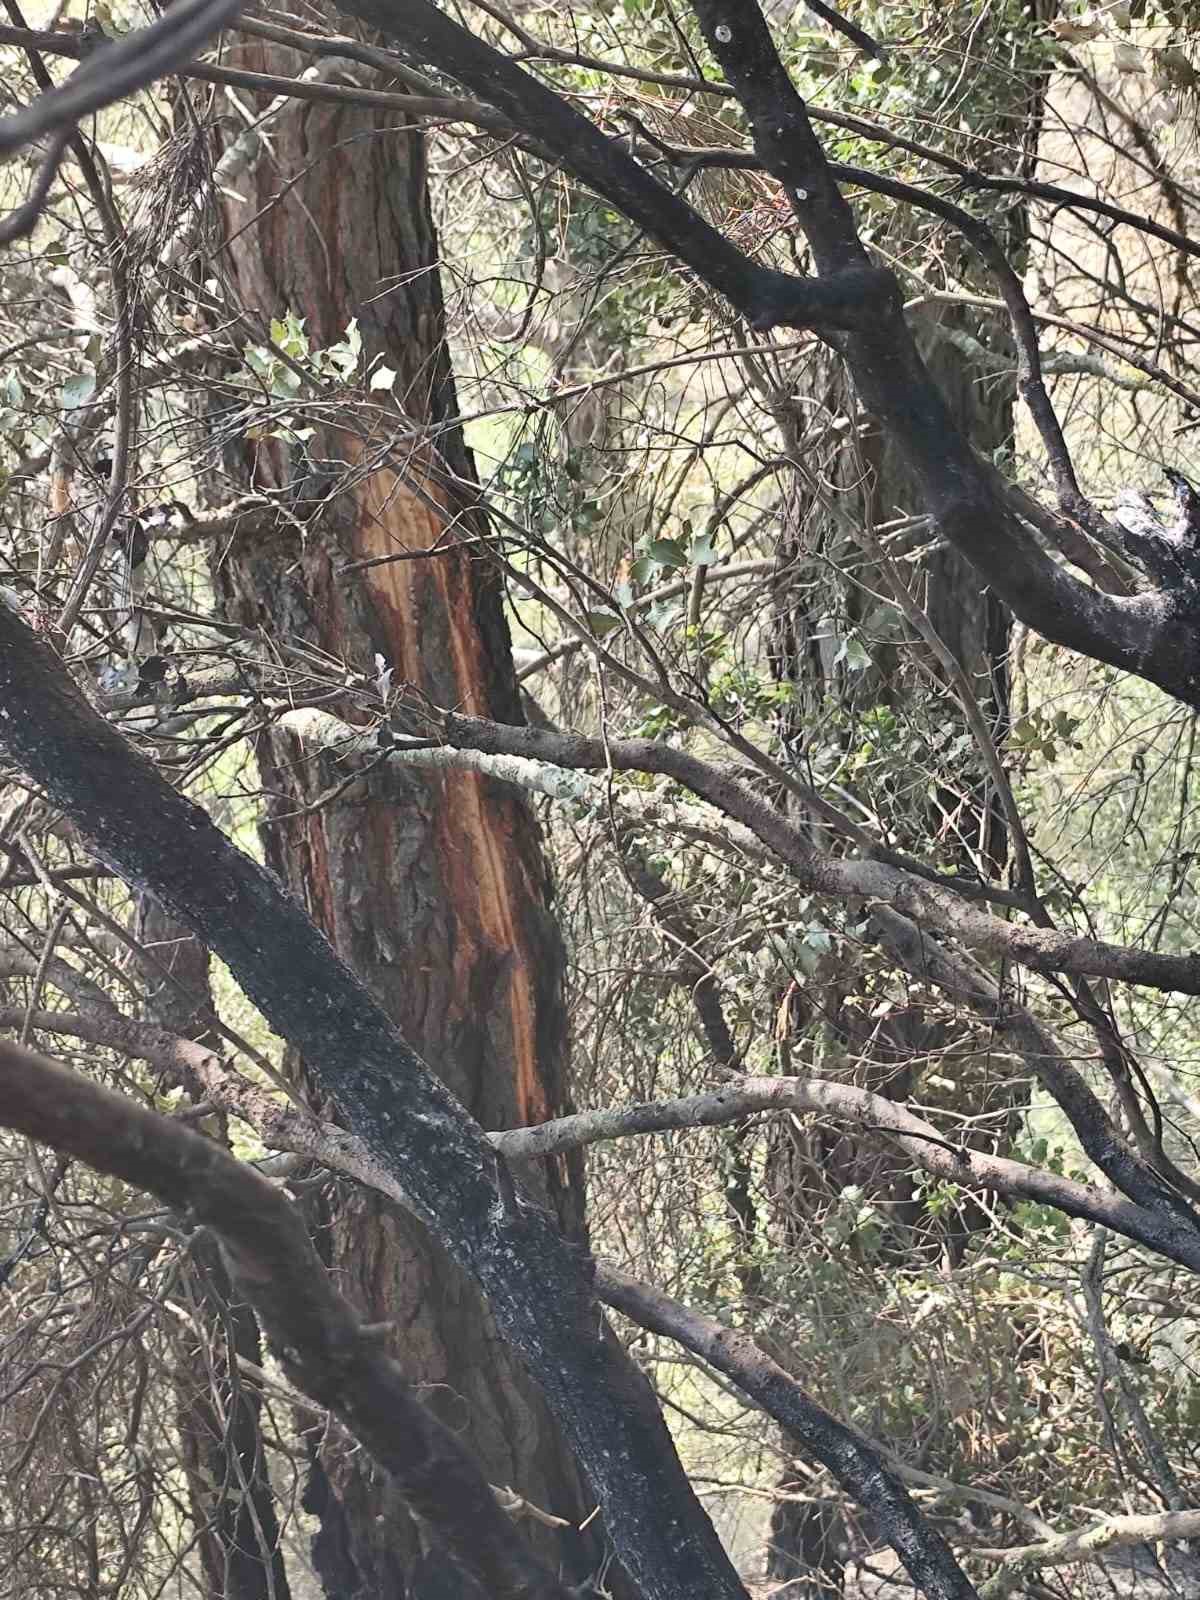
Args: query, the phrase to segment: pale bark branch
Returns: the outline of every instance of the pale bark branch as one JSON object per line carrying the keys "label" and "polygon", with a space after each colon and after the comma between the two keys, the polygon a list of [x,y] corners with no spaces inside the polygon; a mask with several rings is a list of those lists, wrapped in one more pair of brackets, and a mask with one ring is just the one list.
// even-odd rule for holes
{"label": "pale bark branch", "polygon": [[1003,1569],[979,1587],[980,1600],[1002,1600],[1013,1592],[1025,1577],[1041,1568],[1101,1561],[1112,1550],[1160,1542],[1193,1540],[1200,1537],[1200,1509],[1153,1514],[1113,1516],[1093,1525],[1038,1543],[1013,1549],[976,1548],[974,1554],[979,1558],[1003,1562]]}
{"label": "pale bark branch", "polygon": [[1008,959],[1035,970],[1111,978],[1181,993],[1200,994],[1200,956],[1177,956],[1109,943],[1070,933],[1007,922],[967,904],[953,890],[884,861],[828,856],[815,847],[803,831],[735,774],[668,744],[649,739],[599,739],[537,727],[516,727],[446,713],[440,731],[454,748],[519,755],[573,770],[646,772],[670,777],[748,829],[786,864],[805,889],[831,897],[876,902],[952,935],[977,954],[990,959]]}

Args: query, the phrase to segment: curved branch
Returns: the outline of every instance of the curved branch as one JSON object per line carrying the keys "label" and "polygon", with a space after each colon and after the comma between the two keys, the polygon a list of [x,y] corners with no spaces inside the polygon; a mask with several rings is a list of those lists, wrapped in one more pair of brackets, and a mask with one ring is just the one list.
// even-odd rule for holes
{"label": "curved branch", "polygon": [[463,1568],[500,1600],[569,1600],[569,1592],[525,1545],[506,1516],[477,1464],[455,1434],[417,1400],[399,1367],[331,1285],[297,1209],[280,1189],[213,1142],[24,1048],[0,1041],[0,1124],[147,1191],[217,1234],[232,1273],[261,1320],[289,1382],[340,1418],[396,1483],[399,1492]]}
{"label": "curved branch", "polygon": [[894,1139],[916,1165],[936,1178],[968,1190],[990,1191],[1043,1205],[1113,1230],[1178,1260],[1181,1241],[1190,1266],[1200,1266],[1200,1238],[1190,1245],[1162,1226],[1151,1210],[1104,1189],[954,1142],[927,1121],[887,1098],[850,1084],[793,1078],[745,1078],[706,1095],[576,1113],[533,1127],[494,1133],[488,1136],[508,1161],[531,1160],[609,1140],[676,1130],[729,1125],[761,1113],[809,1113],[831,1118],[839,1123]]}
{"label": "curved branch", "polygon": [[0,120],[0,154],[16,150],[53,131],[74,128],[83,118],[148,85],[182,65],[240,10],[240,0],[179,0],[165,16],[119,40],[102,42],[62,85],[46,91],[22,111]]}
{"label": "curved branch", "polygon": [[633,771],[666,775],[748,828],[784,862],[808,890],[837,898],[859,898],[882,904],[957,937],[981,956],[1010,959],[1036,971],[1111,978],[1179,993],[1200,994],[1200,958],[1147,951],[1064,932],[1009,923],[964,903],[953,891],[882,860],[829,857],[814,846],[805,833],[734,774],[675,747],[650,739],[599,739],[537,727],[505,725],[447,713],[440,724],[444,739],[456,749],[522,756],[565,769]]}
{"label": "curved branch", "polygon": [[980,1587],[980,1600],[1000,1600],[1011,1593],[1026,1576],[1040,1568],[1101,1561],[1108,1551],[1164,1541],[1196,1540],[1200,1535],[1200,1510],[1184,1510],[1154,1514],[1113,1516],[1093,1525],[1035,1544],[1008,1550],[977,1548],[974,1554],[983,1559],[1003,1562],[1003,1569]]}
{"label": "curved branch", "polygon": [[705,37],[750,120],[758,158],[789,193],[820,276],[802,279],[755,263],[554,90],[423,0],[339,0],[339,8],[372,24],[415,58],[443,70],[537,138],[565,167],[664,245],[756,327],[816,327],[844,353],[864,406],[874,413],[901,452],[940,531],[1024,623],[1051,640],[1152,681],[1185,704],[1200,707],[1200,635],[1179,593],[1111,595],[1086,585],[1049,558],[1011,509],[957,427],[904,322],[895,277],[873,266],[811,126],[807,111],[779,59],[758,5],[738,0],[692,0]]}

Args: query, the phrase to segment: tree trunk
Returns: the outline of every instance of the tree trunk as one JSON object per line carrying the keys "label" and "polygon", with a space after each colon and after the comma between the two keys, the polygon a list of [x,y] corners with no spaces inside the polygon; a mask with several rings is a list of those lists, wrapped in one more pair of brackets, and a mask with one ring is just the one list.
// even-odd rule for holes
{"label": "tree trunk", "polygon": [[[250,203],[227,213],[230,233],[257,215],[225,253],[233,295],[261,319],[302,317],[313,350],[338,342],[357,318],[366,366],[381,359],[397,373],[389,429],[434,424],[437,445],[361,472],[368,448],[347,429],[325,428],[309,444],[310,457],[351,487],[301,528],[240,540],[214,561],[214,580],[227,616],[277,643],[320,651],[325,662],[377,679],[379,658],[435,704],[509,722],[522,721],[497,573],[485,559],[455,544],[455,534],[485,531],[471,500],[472,464],[456,427],[422,135],[377,112],[297,103],[272,125],[271,156],[241,186]],[[268,732],[258,743],[267,860],[394,1017],[408,1039],[487,1129],[533,1123],[564,1111],[567,1038],[560,984],[563,961],[535,819],[516,792],[471,775],[367,772],[353,778],[328,754],[314,759],[290,737]],[[572,1460],[528,1376],[500,1341],[478,1294],[413,1221],[373,1194],[336,1184],[324,1193],[320,1245],[340,1285],[370,1322],[391,1323],[391,1347],[413,1382],[472,1446],[492,1482],[577,1525],[589,1510]],[[400,1595],[433,1582],[418,1530],[344,1436],[322,1439],[307,1498],[322,1523],[313,1552],[331,1597]],[[545,1195],[568,1231],[583,1232],[581,1166],[574,1161],[549,1167]],[[244,463],[258,485],[281,490],[309,469],[269,439]],[[596,1559],[591,1545],[529,1522],[531,1539],[580,1575]],[[289,51],[249,42],[232,52],[239,67],[293,74],[306,64]],[[344,573],[347,563],[437,546],[438,555]],[[364,703],[349,692],[339,712],[361,723]],[[356,414],[379,416],[382,390]]]}
{"label": "tree trunk", "polygon": [[[995,795],[952,694],[929,695],[929,675],[946,685],[939,663],[876,595],[889,595],[889,579],[846,531],[848,526],[875,528],[925,511],[919,489],[888,438],[868,428],[857,451],[837,444],[824,462],[803,458],[813,478],[838,498],[839,518],[796,480],[779,552],[774,653],[775,674],[795,687],[784,730],[798,758],[812,729],[832,722],[843,749],[886,734],[879,713],[896,709],[898,726],[938,755],[923,766],[945,772],[947,751],[962,749],[956,780],[930,797],[919,770],[907,792],[898,780],[884,802],[898,848],[910,848],[952,871],[993,879],[1005,869],[1008,833]],[[782,1127],[773,1134],[767,1175],[781,1237],[802,1248],[812,1222],[853,1185],[882,1219],[884,1256],[899,1265],[931,1260],[960,1261],[972,1231],[987,1224],[986,1212],[967,1196],[932,1223],[903,1158],[827,1129]],[[986,1039],[977,1053],[962,1029],[951,1030],[901,993],[881,1017],[879,984],[846,967],[819,988],[819,1015],[793,987],[782,1013],[796,1033],[817,1028],[866,1088],[903,1102],[948,1048],[953,1048],[954,1109],[985,1121],[996,1143],[1008,1136],[1013,1090],[995,1084]],[[913,331],[932,376],[976,450],[988,458],[1014,449],[1016,386],[1012,351],[994,317],[934,305],[915,314]],[[944,543],[900,568],[917,602],[961,668],[997,744],[1007,732],[1009,613],[962,558]],[[771,1523],[767,1575],[786,1582],[788,1600],[827,1600],[841,1592],[849,1542],[843,1519],[827,1499],[796,1499],[808,1487],[787,1468]],[[855,418],[859,406],[843,364],[831,350],[813,355],[804,396],[792,396],[778,416],[785,449],[795,454],[815,397],[829,416]],[[1033,168],[1045,86],[1044,73],[1013,71],[993,124],[1000,150],[1005,134]],[[1018,271],[1028,244],[1028,216],[1019,204],[990,218]],[[941,259],[954,279],[969,286],[975,266],[961,240],[941,239]],[[902,210],[890,248],[910,257],[918,241],[902,236],[915,217]],[[888,550],[893,557],[930,537],[920,528]],[[868,666],[841,651],[851,637],[868,651]],[[983,27],[967,51],[989,52],[994,42]],[[1053,11],[1053,0],[1038,0],[1041,21]]]}
{"label": "tree trunk", "polygon": [[[207,1600],[291,1600],[276,1505],[261,1433],[262,1401],[257,1389],[238,1372],[239,1360],[262,1367],[262,1343],[255,1313],[236,1295],[215,1240],[196,1240],[178,1291],[189,1314],[181,1324],[173,1376],[181,1456]],[[150,894],[141,895],[137,906],[137,932],[152,1017],[183,1038],[217,1042],[210,1029],[216,1014],[210,986],[208,951],[190,931],[168,914]]]}

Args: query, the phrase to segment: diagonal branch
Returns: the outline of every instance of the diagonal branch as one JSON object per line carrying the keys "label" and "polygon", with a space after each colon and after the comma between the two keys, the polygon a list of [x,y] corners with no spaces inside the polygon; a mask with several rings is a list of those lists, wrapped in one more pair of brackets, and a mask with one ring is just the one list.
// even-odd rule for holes
{"label": "diagonal branch", "polygon": [[[964,903],[952,890],[883,860],[835,857],[819,850],[801,830],[731,770],[715,765],[674,746],[650,738],[601,739],[539,727],[508,725],[447,713],[440,720],[440,733],[454,749],[528,757],[552,769],[647,772],[668,776],[747,828],[790,868],[797,881],[810,891],[835,898],[855,898],[880,903],[956,937],[982,957],[1011,959],[1033,970],[1112,978],[1182,993],[1200,994],[1200,958],[1146,951],[1056,930],[1010,923]],[[293,713],[284,719],[298,727],[321,719],[321,713]]]}
{"label": "diagonal branch", "polygon": [[845,327],[873,317],[879,297],[891,293],[891,278],[861,254],[840,276],[823,279],[797,277],[754,262],[679,195],[661,184],[630,154],[555,91],[425,0],[346,0],[338,9],[367,21],[415,58],[435,65],[466,86],[554,154],[572,172],[692,268],[699,278],[724,295],[755,329],[766,330],[779,325]]}
{"label": "diagonal branch", "polygon": [[240,8],[240,0],[181,0],[152,24],[115,41],[103,41],[62,85],[47,90],[22,111],[0,120],[0,155],[17,150],[52,132],[73,129],[82,119],[147,86],[188,61]]}
{"label": "diagonal branch", "polygon": [[298,1211],[281,1189],[211,1141],[31,1051],[0,1041],[0,1124],[149,1192],[218,1236],[232,1273],[261,1320],[289,1382],[339,1417],[393,1479],[405,1500],[458,1562],[497,1600],[568,1600],[569,1592],[540,1562],[515,1531],[478,1466],[456,1435],[418,1401],[398,1366],[332,1287]]}
{"label": "diagonal branch", "polygon": [[522,1354],[590,1478],[621,1559],[648,1600],[744,1600],[744,1589],[686,1478],[649,1385],[608,1331],[595,1303],[590,1258],[562,1238],[550,1216],[514,1193],[481,1129],[411,1049],[379,1005],[272,875],[231,845],[203,811],[171,788],[157,771],[87,706],[57,659],[9,608],[0,604],[0,752],[52,796],[106,863],[132,884],[148,889],[222,959],[273,1027],[303,1055],[309,1074],[427,1225],[488,1296],[500,1331]]}
{"label": "diagonal branch", "polygon": [[966,1600],[976,1594],[941,1537],[930,1528],[903,1487],[867,1440],[826,1411],[747,1335],[691,1308],[683,1307],[662,1292],[603,1265],[597,1271],[597,1289],[604,1301],[644,1328],[675,1340],[726,1375],[790,1434],[804,1454],[825,1464],[843,1489],[875,1517],[921,1593],[931,1600]]}
{"label": "diagonal branch", "polygon": [[809,1113],[829,1118],[840,1124],[893,1139],[919,1168],[942,1181],[967,1190],[988,1191],[1039,1204],[1108,1228],[1193,1268],[1200,1269],[1200,1241],[1162,1223],[1150,1209],[1107,1190],[953,1142],[924,1119],[891,1100],[851,1084],[792,1078],[743,1078],[709,1094],[575,1113],[532,1128],[515,1129],[488,1135],[507,1160],[520,1161],[540,1158],[608,1140],[690,1128],[725,1126],[762,1113]]}
{"label": "diagonal branch", "polygon": [[[1101,592],[1077,579],[1051,559],[1005,501],[986,465],[978,461],[928,373],[904,320],[898,286],[890,273],[874,267],[809,121],[807,110],[780,62],[766,24],[754,0],[694,0],[693,8],[711,48],[750,120],[758,158],[786,189],[809,243],[819,276],[804,279],[755,263],[555,91],[424,0],[340,0],[339,9],[367,21],[414,58],[455,78],[550,150],[565,168],[648,232],[756,327],[815,327],[844,353],[864,406],[874,413],[903,456],[941,533],[1024,622],[1044,637],[1154,682],[1187,705],[1200,706],[1200,638],[1183,595],[1168,590],[1122,597]],[[1071,494],[1064,462],[1058,461],[1063,487]]]}

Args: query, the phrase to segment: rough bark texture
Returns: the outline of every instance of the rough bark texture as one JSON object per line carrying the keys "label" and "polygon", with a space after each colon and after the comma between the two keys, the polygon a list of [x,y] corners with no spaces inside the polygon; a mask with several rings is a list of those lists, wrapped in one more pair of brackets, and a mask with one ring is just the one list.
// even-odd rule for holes
{"label": "rough bark texture", "polygon": [[[924,647],[896,625],[896,615],[874,598],[889,591],[888,579],[822,505],[799,486],[789,498],[780,546],[774,657],[776,674],[794,686],[795,700],[785,714],[788,743],[801,758],[812,730],[834,726],[847,752],[869,739],[881,708],[902,707],[905,723],[946,744],[965,735],[967,726],[949,693],[934,698],[915,655],[937,670]],[[899,1257],[912,1250],[922,1211],[906,1159],[825,1130],[785,1130],[774,1152],[772,1184],[783,1205],[804,1219],[836,1198],[848,1184],[861,1186],[892,1228]],[[865,1088],[903,1102],[915,1090],[916,1064],[928,1067],[948,1041],[944,1025],[927,1021],[927,1007],[898,1004],[882,1022],[863,998],[862,975],[846,967],[820,989],[820,1018],[794,988],[787,1014],[798,1031],[820,1021]],[[964,670],[998,739],[1007,716],[1008,612],[956,551],[942,544],[905,572],[932,624]],[[913,838],[932,832],[941,837],[947,867],[987,876],[1002,868],[1006,829],[974,751],[959,762],[958,784],[943,789],[931,807],[920,774],[907,795],[897,784],[893,820],[911,823]],[[911,513],[920,506],[919,490],[890,441],[873,432],[857,457],[844,449],[816,471],[822,483],[834,485],[841,511],[853,526],[870,527]],[[925,358],[979,450],[986,454],[1012,445],[1014,389],[1010,378],[985,378],[931,326],[923,342]],[[814,354],[801,412],[809,413],[815,396],[832,416],[853,414],[855,399],[839,358],[829,352]],[[856,671],[834,661],[840,637],[853,628],[871,652],[871,666]],[[959,1059],[955,1076],[963,1080],[969,1063]]]}
{"label": "rough bark texture", "polygon": [[[758,6],[727,0],[691,0],[709,47],[752,126],[756,160],[785,187],[812,252],[816,278],[779,272],[744,255],[572,105],[426,0],[339,0],[339,9],[368,21],[421,64],[435,66],[488,102],[554,153],[564,166],[651,234],[761,332],[779,326],[816,327],[844,351],[861,400],[898,444],[939,529],[1022,621],[1049,639],[1142,676],[1190,706],[1200,703],[1200,654],[1194,620],[1198,604],[1191,586],[1129,595],[1110,594],[1082,582],[1050,556],[1003,496],[1001,477],[975,456],[921,360],[903,315],[899,283],[891,273],[873,267],[837,181],[847,179],[954,221],[988,257],[1022,339],[1021,391],[1035,410],[1054,472],[1061,510],[1036,514],[1061,539],[1078,541],[1077,521],[1100,528],[1102,521],[1081,492],[1042,383],[1035,333],[1017,281],[999,269],[991,235],[961,209],[886,178],[827,163],[803,103],[784,69]],[[1120,208],[1082,201],[1070,192],[1038,184],[1041,197],[1114,215]],[[965,169],[964,180],[975,189],[1012,193],[1012,181]],[[1177,239],[1178,248],[1200,255],[1200,243]]]}
{"label": "rough bark texture", "polygon": [[[220,1253],[211,1240],[199,1239],[190,1253],[180,1290],[192,1315],[180,1324],[178,1354],[173,1373],[182,1460],[202,1573],[210,1600],[291,1600],[280,1537],[280,1527],[261,1434],[261,1394],[239,1378],[237,1361],[263,1366],[262,1340],[254,1312],[234,1290]],[[150,894],[138,899],[137,929],[151,1016],[178,1036],[209,1044],[215,1009],[210,988],[208,953],[200,941]]]}
{"label": "rough bark texture", "polygon": [[[205,811],[170,787],[161,774],[86,703],[60,662],[15,613],[0,605],[0,749],[70,817],[100,859],[135,887],[150,889],[221,958],[272,1027],[300,1053],[317,1086],[391,1184],[485,1293],[500,1335],[520,1352],[570,1441],[604,1512],[615,1549],[647,1600],[694,1600],[697,1594],[743,1600],[746,1593],[684,1473],[650,1384],[609,1329],[594,1300],[590,1253],[565,1239],[552,1214],[520,1193],[481,1128],[408,1045],[397,1026],[273,875],[227,841]],[[1168,1244],[1192,1261],[1193,1226],[1155,1213]],[[1139,1194],[1145,1178],[1135,1158],[1118,1150],[1107,1163]],[[529,738],[528,728],[505,728],[506,735]]]}
{"label": "rough bark texture", "polygon": [[[389,1474],[422,1524],[437,1533],[464,1573],[491,1600],[573,1600],[572,1592],[530,1552],[459,1436],[428,1414],[379,1340],[332,1285],[314,1251],[305,1222],[291,1201],[266,1179],[214,1143],[23,1048],[0,1043],[0,1122],[151,1192],[214,1233],[233,1279],[263,1322],[288,1382],[342,1419],[383,1471]],[[87,1593],[101,1593],[98,1576]]]}
{"label": "rough bark texture", "polygon": [[[566,1027],[560,987],[562,957],[535,820],[515,790],[469,774],[374,773],[345,787],[346,770],[328,755],[312,758],[286,733],[264,737],[257,752],[267,807],[263,835],[267,859],[425,1059],[436,1061],[453,1093],[487,1129],[524,1125],[557,1114],[565,1102]],[[340,575],[345,563],[453,541],[446,528],[471,497],[447,485],[446,472],[469,481],[472,466],[457,430],[440,433],[437,453],[413,460],[411,479],[388,467],[376,472],[309,524],[302,539],[292,530],[242,539],[216,566],[216,584],[228,617],[374,676],[377,655],[438,705],[470,708],[508,723],[521,720],[499,583],[487,562],[462,551]],[[258,165],[249,207],[264,213],[228,252],[232,281],[245,306],[264,317],[302,316],[313,350],[336,343],[357,318],[367,365],[380,358],[398,372],[396,421],[444,423],[454,412],[422,136],[412,128],[362,110],[310,105],[291,109],[273,130],[273,162]],[[587,1514],[578,1476],[539,1396],[498,1337],[477,1293],[417,1225],[366,1193],[335,1190],[327,1194],[319,1242],[342,1287],[368,1320],[394,1324],[393,1347],[411,1380],[426,1385],[429,1403],[468,1440],[491,1479],[574,1523]],[[416,1532],[390,1490],[343,1440],[328,1443],[309,1490],[324,1524],[316,1555],[338,1595],[400,1593],[421,1551]],[[575,1160],[548,1171],[549,1199],[569,1233],[582,1230],[581,1165]],[[272,440],[247,464],[262,487],[283,488],[304,470]],[[291,51],[252,43],[238,46],[238,65],[290,75],[305,65]],[[309,442],[312,457],[352,465],[363,451],[348,433],[331,430]],[[535,1542],[549,1555],[559,1538],[533,1524]],[[466,510],[464,530],[479,533],[479,515]],[[304,174],[277,200],[280,182]]]}

